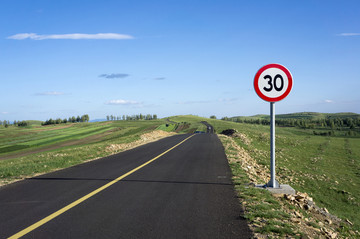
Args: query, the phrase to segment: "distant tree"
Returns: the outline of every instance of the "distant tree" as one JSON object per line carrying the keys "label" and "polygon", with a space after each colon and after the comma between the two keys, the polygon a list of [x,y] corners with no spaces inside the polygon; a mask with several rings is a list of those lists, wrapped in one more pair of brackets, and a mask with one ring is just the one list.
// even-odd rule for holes
{"label": "distant tree", "polygon": [[83,115],[82,114],[80,121],[83,122],[88,122],[89,120],[89,115],[87,114]]}
{"label": "distant tree", "polygon": [[63,120],[63,124],[64,122],[66,124],[68,121],[65,117]]}
{"label": "distant tree", "polygon": [[262,125],[269,125],[270,124],[269,120],[265,119],[262,119],[261,122]]}
{"label": "distant tree", "polygon": [[333,119],[332,121],[331,119],[330,124],[331,129],[334,129],[335,128],[335,124]]}
{"label": "distant tree", "polygon": [[26,121],[18,121],[17,124],[17,126],[22,127],[28,126],[28,122]]}
{"label": "distant tree", "polygon": [[360,118],[358,119],[357,120],[356,125],[360,127]]}
{"label": "distant tree", "polygon": [[81,122],[81,118],[82,117],[78,116],[77,115],[76,122]]}
{"label": "distant tree", "polygon": [[216,116],[215,115],[211,115],[210,118],[211,119],[216,119]]}
{"label": "distant tree", "polygon": [[158,119],[156,118],[158,118],[156,114],[153,114],[153,119],[156,120]]}

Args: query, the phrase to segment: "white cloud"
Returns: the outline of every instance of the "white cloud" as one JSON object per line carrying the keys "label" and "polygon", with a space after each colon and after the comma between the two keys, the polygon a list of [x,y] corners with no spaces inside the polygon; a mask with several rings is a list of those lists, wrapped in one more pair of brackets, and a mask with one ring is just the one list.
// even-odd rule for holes
{"label": "white cloud", "polygon": [[342,34],[337,34],[340,36],[360,36],[360,33],[340,33]]}
{"label": "white cloud", "polygon": [[9,113],[7,112],[1,112],[1,114],[5,114],[4,115]]}
{"label": "white cloud", "polygon": [[332,100],[327,99],[326,101],[325,99],[325,103],[334,103],[334,101]]}
{"label": "white cloud", "polygon": [[13,35],[8,37],[8,39],[21,40],[27,39],[36,40],[58,39],[69,39],[73,40],[86,39],[109,39],[118,40],[129,39],[133,39],[134,37],[130,35],[121,34],[113,33],[107,33],[87,34],[76,33],[72,34],[63,34],[43,35],[39,35],[35,33],[21,33],[19,34]]}
{"label": "white cloud", "polygon": [[64,93],[62,92],[53,91],[51,92],[47,92],[37,93],[36,95],[46,96],[47,95],[51,95],[55,96],[64,95]]}
{"label": "white cloud", "polygon": [[136,105],[141,104],[141,103],[137,101],[129,100],[117,99],[119,100],[111,100],[105,103],[105,104],[110,105]]}

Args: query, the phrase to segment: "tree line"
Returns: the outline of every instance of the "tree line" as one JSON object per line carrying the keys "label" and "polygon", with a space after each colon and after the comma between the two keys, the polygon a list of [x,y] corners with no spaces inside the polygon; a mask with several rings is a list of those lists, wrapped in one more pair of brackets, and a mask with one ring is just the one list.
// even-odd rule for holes
{"label": "tree line", "polygon": [[157,118],[158,118],[156,114],[150,115],[152,114],[145,114],[147,115],[139,114],[137,115],[131,115],[133,116],[127,115],[117,116],[111,115],[107,115],[106,117],[107,121],[118,121],[122,120],[124,121],[141,120],[157,120]]}
{"label": "tree line", "polygon": [[11,124],[10,121],[5,120],[1,121],[3,120],[0,120],[0,125],[5,125],[3,126],[7,127]]}
{"label": "tree line", "polygon": [[43,122],[42,123],[43,127],[45,125],[49,125],[65,123],[75,123],[84,122],[88,122],[90,119],[88,114],[85,114],[85,115],[74,117],[76,116],[69,117],[67,120],[66,118],[62,119],[59,118],[55,119],[50,118],[50,119]]}
{"label": "tree line", "polygon": [[6,128],[11,125],[18,126],[28,126],[28,122],[26,121],[17,121],[15,120],[12,124],[10,121],[6,120],[0,120],[0,125],[4,125]]}
{"label": "tree line", "polygon": [[[276,119],[274,123],[278,126],[289,127],[297,127],[307,129],[321,128],[340,129],[344,127],[348,127],[350,129],[355,129],[356,127],[360,127],[360,118],[333,118],[329,119]],[[242,123],[257,124],[266,125],[270,125],[270,119],[265,118],[259,119],[261,118],[253,119],[238,117],[229,118],[227,117],[223,117],[222,120],[235,122]]]}
{"label": "tree line", "polygon": [[[75,117],[75,116],[70,117],[67,119],[68,118],[60,119],[61,118],[54,119],[50,118],[50,119],[45,121],[41,123],[42,126],[55,124],[68,123],[87,122],[90,120],[90,119],[88,114],[86,114],[84,115]],[[27,121],[19,121],[13,120],[15,121],[11,122],[7,120],[0,120],[0,126],[5,126],[6,128],[10,126],[10,125],[15,126],[22,127],[29,126],[29,122]]]}

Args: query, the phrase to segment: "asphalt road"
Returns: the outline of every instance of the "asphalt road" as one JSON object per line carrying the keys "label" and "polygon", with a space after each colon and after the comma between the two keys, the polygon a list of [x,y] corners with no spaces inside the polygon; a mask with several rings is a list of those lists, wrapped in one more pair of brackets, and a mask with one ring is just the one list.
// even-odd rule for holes
{"label": "asphalt road", "polygon": [[212,125],[211,125],[207,122],[205,121],[200,122],[205,125],[206,127],[207,125],[207,132],[205,133],[212,134],[214,133],[214,129]]}
{"label": "asphalt road", "polygon": [[[160,157],[155,158],[191,135],[177,135],[118,154],[67,169],[12,184],[0,188],[0,238],[7,238],[25,229],[23,238],[250,238],[251,234],[246,222],[242,217],[242,211],[231,183],[231,173],[220,141],[215,134],[196,134]],[[144,167],[121,179],[118,178],[141,165]],[[109,183],[114,183],[93,195],[88,194]],[[65,208],[86,195],[89,197],[67,209]],[[38,222],[40,226],[28,227]],[[152,158],[154,161],[144,166]]]}

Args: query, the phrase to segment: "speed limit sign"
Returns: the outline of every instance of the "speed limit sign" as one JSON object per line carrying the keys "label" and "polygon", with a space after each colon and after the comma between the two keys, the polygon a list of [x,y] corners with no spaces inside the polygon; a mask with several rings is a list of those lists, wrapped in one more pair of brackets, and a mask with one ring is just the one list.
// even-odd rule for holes
{"label": "speed limit sign", "polygon": [[276,102],[281,100],[285,98],[290,92],[292,88],[293,82],[291,74],[288,69],[283,66],[279,64],[268,64],[259,69],[255,76],[254,81],[254,86],[255,90],[259,97],[266,101],[271,102]]}
{"label": "speed limit sign", "polygon": [[275,163],[275,103],[285,98],[289,94],[291,90],[293,85],[293,81],[292,76],[288,69],[283,66],[279,64],[268,64],[259,69],[256,74],[254,80],[254,86],[255,90],[259,97],[266,101],[270,102],[270,167],[271,177],[269,182],[264,186],[271,188],[280,188],[281,186],[277,180],[276,182]]}

